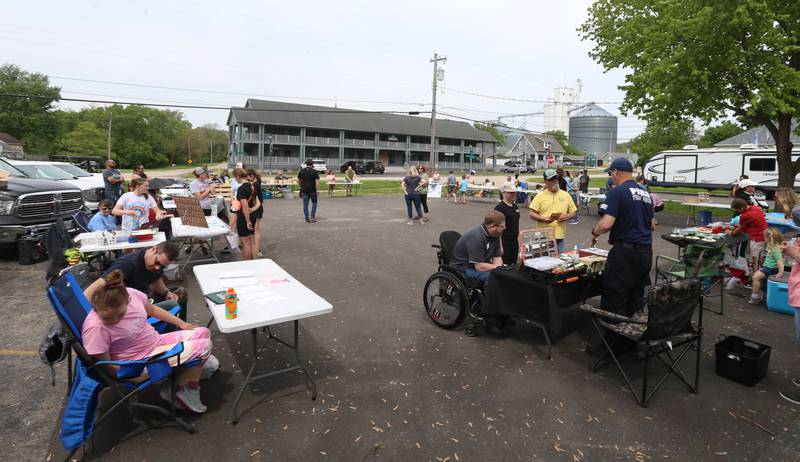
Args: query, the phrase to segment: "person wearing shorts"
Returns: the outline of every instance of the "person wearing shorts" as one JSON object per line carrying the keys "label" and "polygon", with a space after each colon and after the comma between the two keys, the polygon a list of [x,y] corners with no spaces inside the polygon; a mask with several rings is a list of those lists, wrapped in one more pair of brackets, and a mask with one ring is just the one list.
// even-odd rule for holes
{"label": "person wearing shorts", "polygon": [[466,176],[467,175],[462,175],[462,178],[459,184],[459,198],[461,203],[466,204],[466,196],[468,188],[468,182]]}
{"label": "person wearing shorts", "polygon": [[255,256],[257,251],[254,238],[255,232],[255,225],[257,222],[257,209],[260,208],[260,200],[256,197],[254,185],[248,181],[241,184],[237,191],[236,199],[238,203],[236,225],[237,233],[240,239],[240,245],[242,252],[242,256],[244,260],[252,260]]}

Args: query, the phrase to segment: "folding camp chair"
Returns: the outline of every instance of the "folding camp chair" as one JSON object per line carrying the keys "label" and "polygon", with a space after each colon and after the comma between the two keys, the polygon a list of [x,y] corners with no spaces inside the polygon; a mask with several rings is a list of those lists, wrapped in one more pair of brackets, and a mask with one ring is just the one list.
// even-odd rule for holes
{"label": "folding camp chair", "polygon": [[[118,401],[93,422],[91,418],[79,423],[79,435],[74,431],[65,436],[64,424],[68,417],[66,410],[62,422],[62,442],[69,451],[68,460],[102,422],[118,408],[125,404],[132,410],[146,410],[153,411],[191,433],[195,432],[194,427],[177,416],[175,410],[174,392],[175,388],[175,376],[172,372],[168,359],[183,352],[183,343],[178,344],[170,350],[150,358],[134,361],[97,361],[87,353],[82,344],[82,325],[91,308],[72,272],[66,272],[61,276],[54,280],[48,288],[48,299],[56,315],[68,331],[70,348],[76,352],[76,374],[84,369],[89,379],[98,382],[101,389],[109,388],[117,395]],[[167,379],[171,378],[170,387],[172,400],[168,409],[155,405],[138,402],[139,393]],[[139,382],[134,381],[144,370],[148,371],[146,380]],[[197,359],[182,364],[188,367],[199,364],[201,360]],[[104,365],[119,365],[116,375]],[[72,388],[73,392],[80,387],[76,380]],[[76,418],[70,416],[70,422],[74,424]],[[88,401],[96,405],[96,399]],[[152,427],[146,423],[145,428]],[[89,414],[93,416],[93,408]]]}
{"label": "folding camp chair", "polygon": [[[582,305],[581,309],[591,314],[593,324],[605,347],[605,352],[594,364],[591,369],[595,372],[610,364],[614,363],[640,406],[645,407],[654,394],[671,374],[696,394],[699,390],[699,372],[702,332],[702,283],[696,279],[684,279],[651,287],[648,296],[647,315],[639,314],[629,317],[624,316],[587,305]],[[643,358],[642,388],[639,394],[621,364],[623,360],[638,357]],[[649,359],[656,357],[667,369],[659,379],[654,387],[648,391],[648,375]],[[692,348],[696,348],[693,384],[680,368],[680,364]],[[625,354],[620,354],[614,347],[623,339],[635,342],[637,349]],[[699,302],[700,308],[696,325],[692,321],[695,309]]]}
{"label": "folding camp chair", "polygon": [[[731,276],[721,266],[724,253],[724,247],[712,247],[703,245],[689,244],[679,259],[661,255],[656,256],[656,278],[655,282],[657,285],[660,279],[669,282],[687,278],[697,278],[704,282],[703,298],[720,298],[720,308],[717,312],[706,307],[705,309],[719,315],[724,315],[724,289],[726,280]],[[720,291],[712,296],[712,292],[716,287]]]}

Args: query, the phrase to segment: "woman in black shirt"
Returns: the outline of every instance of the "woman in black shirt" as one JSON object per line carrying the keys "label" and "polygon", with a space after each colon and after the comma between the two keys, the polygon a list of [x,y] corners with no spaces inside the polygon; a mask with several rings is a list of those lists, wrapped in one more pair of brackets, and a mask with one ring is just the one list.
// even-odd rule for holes
{"label": "woman in black shirt", "polygon": [[255,253],[255,245],[254,241],[255,225],[257,222],[256,213],[256,209],[260,208],[261,202],[256,196],[253,185],[249,182],[244,182],[239,187],[236,194],[236,198],[239,202],[239,206],[236,212],[237,216],[236,225],[244,260],[253,260]]}
{"label": "woman in black shirt", "polygon": [[253,169],[248,169],[247,172],[249,181],[253,186],[255,197],[259,199],[260,206],[255,210],[253,222],[254,230],[254,240],[253,244],[254,252],[254,256],[262,257],[263,255],[260,249],[260,242],[261,234],[260,230],[261,226],[261,221],[263,217],[263,202],[260,201],[263,199],[262,184],[260,175]]}
{"label": "woman in black shirt", "polygon": [[519,220],[520,216],[518,208],[515,202],[516,196],[516,189],[512,183],[508,182],[501,187],[502,197],[502,201],[494,208],[505,216],[506,226],[501,237],[501,241],[503,249],[502,259],[504,264],[509,265],[517,264],[519,249],[518,239],[519,229]]}

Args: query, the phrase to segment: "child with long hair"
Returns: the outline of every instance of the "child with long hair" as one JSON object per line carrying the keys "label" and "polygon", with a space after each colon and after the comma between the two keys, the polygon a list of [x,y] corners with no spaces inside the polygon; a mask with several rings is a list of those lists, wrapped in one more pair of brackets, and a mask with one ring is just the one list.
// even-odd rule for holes
{"label": "child with long hair", "polygon": [[763,296],[761,290],[765,283],[768,277],[773,275],[782,276],[784,272],[784,266],[783,255],[781,249],[781,245],[783,241],[783,237],[779,231],[775,228],[768,228],[764,233],[766,246],[764,259],[761,268],[754,273],[752,283],[752,292],[748,303],[753,304],[758,304],[762,302]]}
{"label": "child with long hair", "polygon": [[[135,289],[125,287],[123,272],[115,270],[104,277],[105,285],[91,294],[92,311],[87,315],[82,328],[83,344],[87,353],[98,360],[141,360],[167,351],[182,341],[185,349],[180,354],[169,359],[170,366],[175,367],[197,358],[202,359],[201,363],[193,367],[180,366],[176,372],[177,390],[175,394],[177,408],[185,408],[197,413],[204,413],[207,409],[200,399],[199,386],[204,363],[208,361],[212,373],[218,366],[218,361],[210,354],[212,347],[210,330],[185,322],[163,309],[151,304],[145,294]],[[146,320],[151,316],[174,325],[180,330],[160,335]],[[119,366],[109,365],[115,374]],[[169,400],[170,396],[164,396],[165,388],[162,392],[162,398]]]}

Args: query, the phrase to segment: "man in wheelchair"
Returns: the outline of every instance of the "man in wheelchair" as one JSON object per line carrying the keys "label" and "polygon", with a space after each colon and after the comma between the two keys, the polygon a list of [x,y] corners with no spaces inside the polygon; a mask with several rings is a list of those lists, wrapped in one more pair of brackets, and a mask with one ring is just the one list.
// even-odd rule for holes
{"label": "man in wheelchair", "polygon": [[500,238],[506,226],[504,214],[492,209],[484,218],[484,223],[477,226],[468,231],[460,237],[455,246],[452,260],[450,266],[464,273],[466,279],[476,279],[482,282],[482,286],[487,285],[491,270],[503,265],[502,258],[502,249]]}

